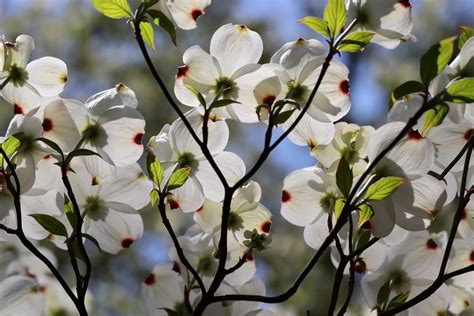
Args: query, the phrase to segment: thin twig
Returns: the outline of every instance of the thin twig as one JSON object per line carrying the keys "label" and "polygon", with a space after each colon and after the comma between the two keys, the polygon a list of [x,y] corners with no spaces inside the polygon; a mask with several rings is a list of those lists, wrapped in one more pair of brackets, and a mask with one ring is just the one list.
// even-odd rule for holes
{"label": "thin twig", "polygon": [[466,185],[470,162],[471,153],[473,148],[474,136],[471,136],[468,142],[469,145],[466,154],[459,195],[459,203],[455,215],[454,215],[452,224],[445,250],[437,277],[432,285],[416,296],[402,304],[388,311],[380,313],[380,316],[394,315],[411,307],[417,304],[432,295],[445,281],[445,273],[451,251],[457,231],[460,222],[462,218],[464,208],[469,201],[472,191],[470,190],[466,193]]}
{"label": "thin twig", "polygon": [[198,284],[204,296],[206,292],[206,288],[203,282],[198,273],[190,263],[187,259],[177,237],[169,220],[166,213],[166,205],[165,201],[166,195],[161,193],[160,192],[158,207],[160,214],[162,218],[162,221],[170,236],[176,249],[178,256],[180,260],[187,269],[193,276],[198,283]]}
{"label": "thin twig", "polygon": [[15,186],[7,175],[5,178],[7,187],[13,197],[16,216],[17,229],[12,231],[6,227],[10,232],[15,234],[19,238],[23,245],[41,261],[45,264],[60,284],[72,301],[81,315],[87,315],[85,309],[60,273],[51,261],[38,250],[28,239],[24,233],[22,223],[22,215],[20,195],[21,195],[21,187],[19,179],[14,167],[10,159],[3,149],[0,146],[0,152],[6,162],[15,182]]}

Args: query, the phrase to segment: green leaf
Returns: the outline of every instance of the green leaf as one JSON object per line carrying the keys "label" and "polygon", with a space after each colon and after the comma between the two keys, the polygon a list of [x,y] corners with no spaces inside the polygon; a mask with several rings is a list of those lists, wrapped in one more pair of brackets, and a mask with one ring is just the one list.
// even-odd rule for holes
{"label": "green leaf", "polygon": [[427,86],[433,78],[434,79],[445,67],[448,64],[452,57],[454,49],[454,44],[457,36],[453,36],[442,40],[438,43],[434,45],[422,56],[420,64],[420,74],[422,81]]}
{"label": "green leaf", "polygon": [[79,149],[74,150],[68,154],[65,160],[65,163],[68,164],[74,157],[83,156],[90,156],[95,155],[99,157],[101,157],[99,154],[93,151],[88,149],[81,148]]}
{"label": "green leaf", "polygon": [[345,206],[346,200],[341,198],[337,198],[334,205],[334,211],[336,219],[338,219],[343,210],[344,206]]}
{"label": "green leaf", "polygon": [[390,279],[384,283],[379,290],[377,296],[377,305],[381,307],[382,306],[386,303],[389,297],[391,290],[391,281]]}
{"label": "green leaf", "polygon": [[117,19],[124,18],[132,17],[131,9],[129,5],[127,0],[92,0],[92,3],[96,10],[108,17]]}
{"label": "green leaf", "polygon": [[363,226],[366,222],[372,218],[374,214],[374,210],[373,209],[370,205],[366,204],[363,204],[359,206],[359,213],[358,226],[359,228]]}
{"label": "green leaf", "polygon": [[[9,158],[10,158],[21,145],[21,141],[19,139],[12,135],[7,138],[1,145],[2,149]],[[4,160],[4,156],[0,154],[0,168],[3,168],[5,162]]]}
{"label": "green leaf", "polygon": [[152,181],[160,187],[163,177],[164,171],[159,159],[153,154],[148,152],[147,156],[147,160],[146,161],[148,174]]}
{"label": "green leaf", "polygon": [[387,310],[389,310],[397,307],[406,302],[410,294],[410,291],[405,291],[407,292],[403,292],[394,297],[389,303],[387,307]]}
{"label": "green leaf", "polygon": [[172,21],[165,15],[160,11],[156,10],[148,10],[147,12],[153,19],[154,23],[164,29],[169,35],[174,45],[176,46],[176,30],[174,25]]}
{"label": "green leaf", "polygon": [[98,249],[102,254],[102,250],[97,240],[92,236],[88,234],[84,233],[83,232],[82,236],[93,243]]}
{"label": "green leaf", "polygon": [[171,176],[166,187],[166,190],[169,191],[180,187],[185,183],[188,178],[188,177],[191,172],[191,168],[189,167],[185,167],[187,168],[181,168],[175,171]]}
{"label": "green leaf", "polygon": [[352,185],[353,179],[353,174],[347,161],[344,156],[340,159],[336,173],[336,183],[341,192],[344,196],[344,197],[348,197],[350,193]]}
{"label": "green leaf", "polygon": [[60,221],[53,217],[49,215],[45,214],[30,214],[29,216],[33,217],[42,227],[52,234],[55,235],[67,237],[67,231],[65,227]]}
{"label": "green leaf", "polygon": [[401,99],[405,96],[413,93],[420,92],[424,91],[424,87],[422,83],[417,81],[408,81],[395,88],[392,93],[391,98],[393,103]]}
{"label": "green leaf", "polygon": [[46,138],[43,137],[37,138],[36,137],[35,141],[39,141],[42,142],[48,146],[59,154],[60,154],[62,158],[64,154],[63,153],[60,147],[54,142]]}
{"label": "green leaf", "polygon": [[369,32],[353,32],[346,36],[338,47],[338,50],[352,53],[357,52],[363,49],[370,41],[373,37],[375,33]]}
{"label": "green leaf", "polygon": [[193,93],[198,100],[201,105],[205,108],[206,108],[206,102],[202,94],[194,87],[190,85],[185,85],[185,87]]}
{"label": "green leaf", "polygon": [[325,20],[321,19],[322,18],[308,16],[297,21],[307,26],[313,30],[314,31],[324,36],[330,37],[329,36],[329,31],[328,24]]}
{"label": "green leaf", "polygon": [[221,99],[223,100],[218,100],[212,103],[210,106],[211,110],[213,108],[217,108],[226,106],[232,104],[239,104],[241,103],[235,100],[227,99]]}
{"label": "green leaf", "polygon": [[474,102],[474,77],[467,77],[469,78],[464,78],[456,81],[450,84],[447,88],[445,98],[448,102],[449,101],[456,103],[470,103]]}
{"label": "green leaf", "polygon": [[280,113],[279,113],[274,117],[272,119],[272,123],[278,125],[278,124],[282,124],[288,120],[294,112],[297,109],[291,109],[293,110],[284,111]]}
{"label": "green leaf", "polygon": [[150,202],[151,206],[155,206],[158,200],[159,196],[159,192],[155,189],[153,189],[150,193]]}
{"label": "green leaf", "polygon": [[461,33],[459,37],[458,44],[458,48],[461,49],[467,41],[468,40],[472,37],[474,37],[474,28],[472,28],[468,26],[461,26]]}
{"label": "green leaf", "polygon": [[449,110],[449,106],[446,104],[440,104],[438,105],[437,105],[433,108],[425,112],[424,119],[424,124],[422,129],[421,130],[422,135],[427,135],[430,129],[441,124]]}
{"label": "green leaf", "polygon": [[345,5],[345,0],[329,0],[324,11],[323,18],[327,23],[331,39],[332,38],[336,37],[341,31],[345,24],[347,16]]}
{"label": "green leaf", "polygon": [[145,9],[147,9],[158,3],[161,0],[142,0],[142,4],[143,2],[145,6]]}
{"label": "green leaf", "polygon": [[388,197],[395,191],[403,184],[405,183],[405,179],[398,177],[384,177],[376,182],[370,186],[365,194],[364,199],[368,201],[377,201],[382,200]]}
{"label": "green leaf", "polygon": [[140,32],[146,44],[147,43],[154,51],[156,50],[154,42],[154,33],[153,28],[150,22],[145,21],[141,21],[139,25],[140,27]]}
{"label": "green leaf", "polygon": [[64,201],[64,211],[69,222],[73,229],[75,230],[77,225],[77,218],[74,212],[73,205],[72,203],[66,195],[64,195],[65,200]]}

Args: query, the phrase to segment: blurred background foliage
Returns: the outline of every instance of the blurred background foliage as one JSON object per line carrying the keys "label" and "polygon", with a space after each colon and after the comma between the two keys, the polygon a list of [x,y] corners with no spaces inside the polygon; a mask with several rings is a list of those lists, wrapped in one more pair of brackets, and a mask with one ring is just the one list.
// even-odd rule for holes
{"label": "blurred background foliage", "polygon": [[[36,45],[32,60],[47,55],[60,58],[68,64],[69,80],[62,97],[84,101],[96,92],[113,87],[122,81],[135,91],[140,102],[140,110],[147,122],[145,141],[160,131],[164,124],[171,123],[176,117],[149,73],[137,46],[130,27],[122,20],[108,19],[94,10],[89,0],[0,0],[0,33],[13,42],[17,35],[28,34],[34,37]],[[394,50],[386,50],[371,44],[364,52],[342,57],[351,71],[352,111],[343,121],[379,126],[385,119],[391,90],[406,80],[418,79],[418,61],[422,54],[436,41],[458,33],[458,26],[472,24],[474,17],[474,2],[470,0],[412,0],[414,25],[413,33],[419,41],[404,43]],[[260,62],[268,62],[272,54],[286,42],[301,38],[312,38],[316,35],[295,20],[309,15],[321,16],[325,1],[309,0],[215,0],[199,21],[198,28],[189,32],[178,31],[178,47],[173,46],[165,33],[155,30],[157,52],[151,55],[171,92],[177,67],[182,64],[181,56],[188,46],[197,44],[208,50],[211,36],[218,27],[227,23],[241,23],[260,33],[264,41],[264,54]],[[144,315],[140,297],[140,284],[155,264],[168,261],[169,240],[161,225],[157,209],[146,208],[142,212],[146,231],[142,239],[132,247],[116,256],[100,254],[91,246],[94,273],[91,287],[96,308],[90,315]],[[312,255],[313,251],[303,241],[302,230],[286,223],[279,214],[280,194],[283,178],[292,170],[313,165],[316,161],[310,156],[307,148],[299,147],[285,141],[272,155],[266,164],[254,177],[263,187],[263,202],[274,214],[272,231],[273,247],[257,255],[258,273],[266,282],[268,293],[276,294],[286,289]],[[334,269],[326,255],[306,280],[298,294],[285,303],[290,315],[306,315],[306,310],[310,310],[312,315],[324,315],[329,299]],[[263,144],[264,126],[238,124],[230,121],[231,135],[228,150],[238,153],[250,167],[256,159]],[[0,131],[4,133],[13,114],[12,106],[0,100]],[[177,231],[182,234],[193,220],[175,211],[170,215]],[[66,256],[56,251],[63,272],[71,277]],[[138,4],[139,0],[130,0],[132,7]]]}

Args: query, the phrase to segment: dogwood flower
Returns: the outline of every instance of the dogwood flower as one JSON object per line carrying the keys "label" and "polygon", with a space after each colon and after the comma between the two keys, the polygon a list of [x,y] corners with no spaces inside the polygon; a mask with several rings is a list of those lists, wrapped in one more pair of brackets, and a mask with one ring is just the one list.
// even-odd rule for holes
{"label": "dogwood flower", "polygon": [[197,25],[197,21],[199,17],[205,14],[205,9],[211,4],[211,0],[162,0],[150,8],[152,9],[161,11],[163,14],[176,24],[177,27],[181,29],[186,30],[194,29]]}
{"label": "dogwood flower", "polygon": [[[322,65],[325,60],[325,54],[321,54],[323,51],[322,44],[316,41],[307,41],[301,38],[293,42],[285,44],[271,59],[272,63],[280,64],[286,71],[277,74],[281,82],[285,96],[296,101],[302,106],[305,104],[319,77]],[[316,94],[307,113],[315,119],[324,122],[334,122],[346,115],[350,108],[351,104],[349,96],[349,71],[343,63],[333,60],[330,65]]]}
{"label": "dogwood flower", "polygon": [[[199,107],[199,102],[191,91],[185,85],[190,85],[197,89],[204,95],[207,100],[212,100],[218,91],[222,91],[225,98],[238,99],[239,93],[238,79],[243,76],[256,70],[261,66],[257,64],[262,54],[263,46],[261,37],[255,32],[249,29],[244,25],[240,25],[226,24],[218,29],[211,38],[210,49],[210,55],[198,46],[193,46],[187,49],[183,56],[184,65],[179,68],[176,77],[174,92],[179,101],[186,105],[193,107]],[[222,109],[216,109],[220,116],[237,118],[226,111],[229,109],[238,108],[243,105],[238,104],[225,107]]]}
{"label": "dogwood flower", "polygon": [[74,192],[82,214],[84,218],[84,232],[94,237],[104,251],[115,254],[129,246],[143,235],[143,221],[137,211],[149,203],[148,192],[152,191],[152,184],[145,176],[138,165],[117,169],[117,174],[98,184],[94,181],[94,177],[88,174],[84,167],[79,162],[72,167],[77,173],[70,176]]}
{"label": "dogwood flower", "polygon": [[365,170],[367,166],[367,162],[365,160],[367,156],[367,146],[374,132],[374,128],[370,126],[363,126],[361,127],[355,124],[350,124],[343,122],[335,123],[335,135],[330,144],[323,144],[316,146],[312,149],[311,154],[318,159],[321,164],[332,171],[336,170],[340,160],[343,157],[348,162],[352,169],[354,176],[361,175]]}
{"label": "dogwood flower", "polygon": [[0,307],[2,314],[7,316],[22,315],[37,315],[39,311],[43,311],[45,306],[45,298],[41,291],[41,288],[35,279],[30,277],[17,275],[13,275],[0,282]]}
{"label": "dogwood flower", "polygon": [[370,41],[389,49],[396,48],[402,41],[406,41],[410,39],[416,41],[416,37],[411,34],[413,23],[411,13],[411,5],[409,0],[391,0],[387,1],[367,0],[346,0],[346,5],[349,17],[353,17],[358,19],[358,23],[355,30],[366,31],[371,31],[376,33]]}
{"label": "dogwood flower", "polygon": [[[271,212],[259,203],[261,196],[261,187],[255,182],[251,182],[238,190],[235,194],[232,200],[229,218],[228,233],[228,248],[232,249],[244,244],[244,231],[256,229],[259,234],[269,234],[271,226]],[[194,220],[206,233],[215,234],[217,241],[220,237],[221,224],[220,215],[222,211],[223,204],[207,200],[200,209],[194,213]]]}
{"label": "dogwood flower", "polygon": [[[214,201],[222,201],[224,194],[224,188],[215,172],[197,144],[192,137],[181,119],[177,119],[171,126],[165,126],[159,134],[150,140],[149,146],[167,170],[165,173],[170,174],[174,168],[191,167],[191,173],[183,186],[173,190],[171,208],[179,208],[185,212],[194,212],[203,205],[205,197]],[[229,132],[225,121],[219,120],[214,122],[211,118],[208,123],[209,136],[208,141],[208,147],[210,152],[229,184],[235,183],[245,174],[245,166],[240,157],[233,153],[224,151],[228,140]],[[202,127],[203,121],[202,116],[195,110],[186,113],[186,117],[198,136],[202,139]]]}
{"label": "dogwood flower", "polygon": [[2,56],[2,62],[0,65],[3,70],[0,75],[0,82],[8,81],[1,92],[4,99],[14,106],[14,114],[25,114],[37,107],[57,97],[63,90],[64,85],[67,81],[67,66],[63,61],[52,57],[44,57],[28,63],[31,53],[34,48],[34,39],[27,35],[19,35],[14,43],[4,42],[0,44],[0,52]]}

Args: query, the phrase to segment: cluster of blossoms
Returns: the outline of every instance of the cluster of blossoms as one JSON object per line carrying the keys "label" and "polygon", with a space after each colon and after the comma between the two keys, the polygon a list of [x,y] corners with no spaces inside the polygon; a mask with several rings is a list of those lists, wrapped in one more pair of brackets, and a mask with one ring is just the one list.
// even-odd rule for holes
{"label": "cluster of blossoms", "polygon": [[[283,181],[281,215],[290,223],[304,228],[304,240],[310,248],[320,249],[344,212],[345,204],[356,202],[357,209],[349,214],[349,221],[357,224],[344,226],[331,244],[331,259],[336,268],[355,249],[365,246],[372,237],[377,243],[354,257],[343,273],[355,272],[357,295],[348,312],[357,315],[385,311],[417,295],[435,281],[450,234],[442,225],[431,225],[439,217],[449,217],[460,200],[463,185],[472,189],[473,173],[462,183],[464,169],[462,160],[451,166],[451,160],[472,141],[474,115],[473,106],[457,100],[444,100],[441,109],[448,116],[434,125],[431,112],[425,112],[403,138],[388,152],[379,157],[418,112],[431,100],[437,100],[457,79],[474,54],[474,38],[467,39],[456,58],[429,82],[429,91],[416,90],[406,94],[391,107],[386,124],[377,129],[340,122],[350,109],[349,69],[340,61],[332,59],[337,49],[351,51],[355,42],[360,43],[357,51],[370,41],[387,48],[395,48],[402,41],[413,39],[410,1],[346,1],[343,21],[336,32],[316,26],[323,35],[329,34],[332,40],[343,31],[346,14],[359,20],[351,34],[363,36],[338,46],[326,48],[319,40],[301,38],[285,44],[264,64],[259,64],[264,49],[261,36],[244,25],[225,24],[212,35],[209,52],[196,45],[186,49],[175,79],[174,90],[176,98],[191,109],[142,145],[146,122],[137,109],[138,102],[133,90],[123,84],[96,94],[83,102],[60,97],[68,77],[66,65],[59,59],[48,57],[28,62],[34,44],[31,37],[21,34],[14,43],[4,42],[0,45],[1,95],[13,108],[14,114],[2,144],[3,152],[0,179],[0,244],[11,251],[5,279],[0,283],[0,307],[7,315],[75,312],[74,303],[65,300],[60,286],[36,258],[18,245],[18,232],[35,241],[48,240],[60,249],[70,252],[73,241],[83,246],[83,239],[90,240],[106,253],[117,254],[143,236],[143,221],[138,211],[150,203],[158,206],[166,227],[168,212],[192,213],[194,224],[181,236],[172,235],[176,247],[169,255],[170,263],[157,265],[142,283],[142,294],[148,315],[190,315],[211,290],[213,296],[265,295],[265,285],[256,275],[255,253],[265,249],[270,241],[272,213],[260,203],[262,189],[259,184],[246,178],[246,165],[238,155],[225,150],[230,136],[227,120],[268,125],[270,138],[273,129],[281,129],[295,145],[308,146],[318,165],[291,172]],[[407,311],[408,315],[431,315],[449,312],[456,314],[466,311],[474,296],[472,272],[452,279],[426,300]],[[211,0],[144,1],[142,8],[154,18],[164,19],[182,29],[193,29]],[[449,260],[448,272],[474,264],[474,203],[465,205]],[[276,313],[262,308],[261,302],[235,301],[205,306],[204,315],[267,316]],[[122,6],[123,12],[107,11],[106,1],[93,0],[97,8],[116,18],[126,17],[130,10]],[[145,150],[147,154],[147,173],[137,162]],[[56,260],[49,250],[37,247],[54,264]],[[134,27],[137,33],[146,22],[138,20]],[[222,256],[222,236],[227,236],[223,261]],[[215,287],[215,279],[223,271],[227,272]],[[20,182],[13,187],[10,178],[14,175]],[[228,209],[227,224],[222,220],[224,209]],[[359,178],[365,181],[362,186],[353,185]],[[304,23],[311,27],[315,20],[306,19]],[[350,199],[351,186],[358,190]],[[189,266],[195,267],[196,274],[191,275]]]}

